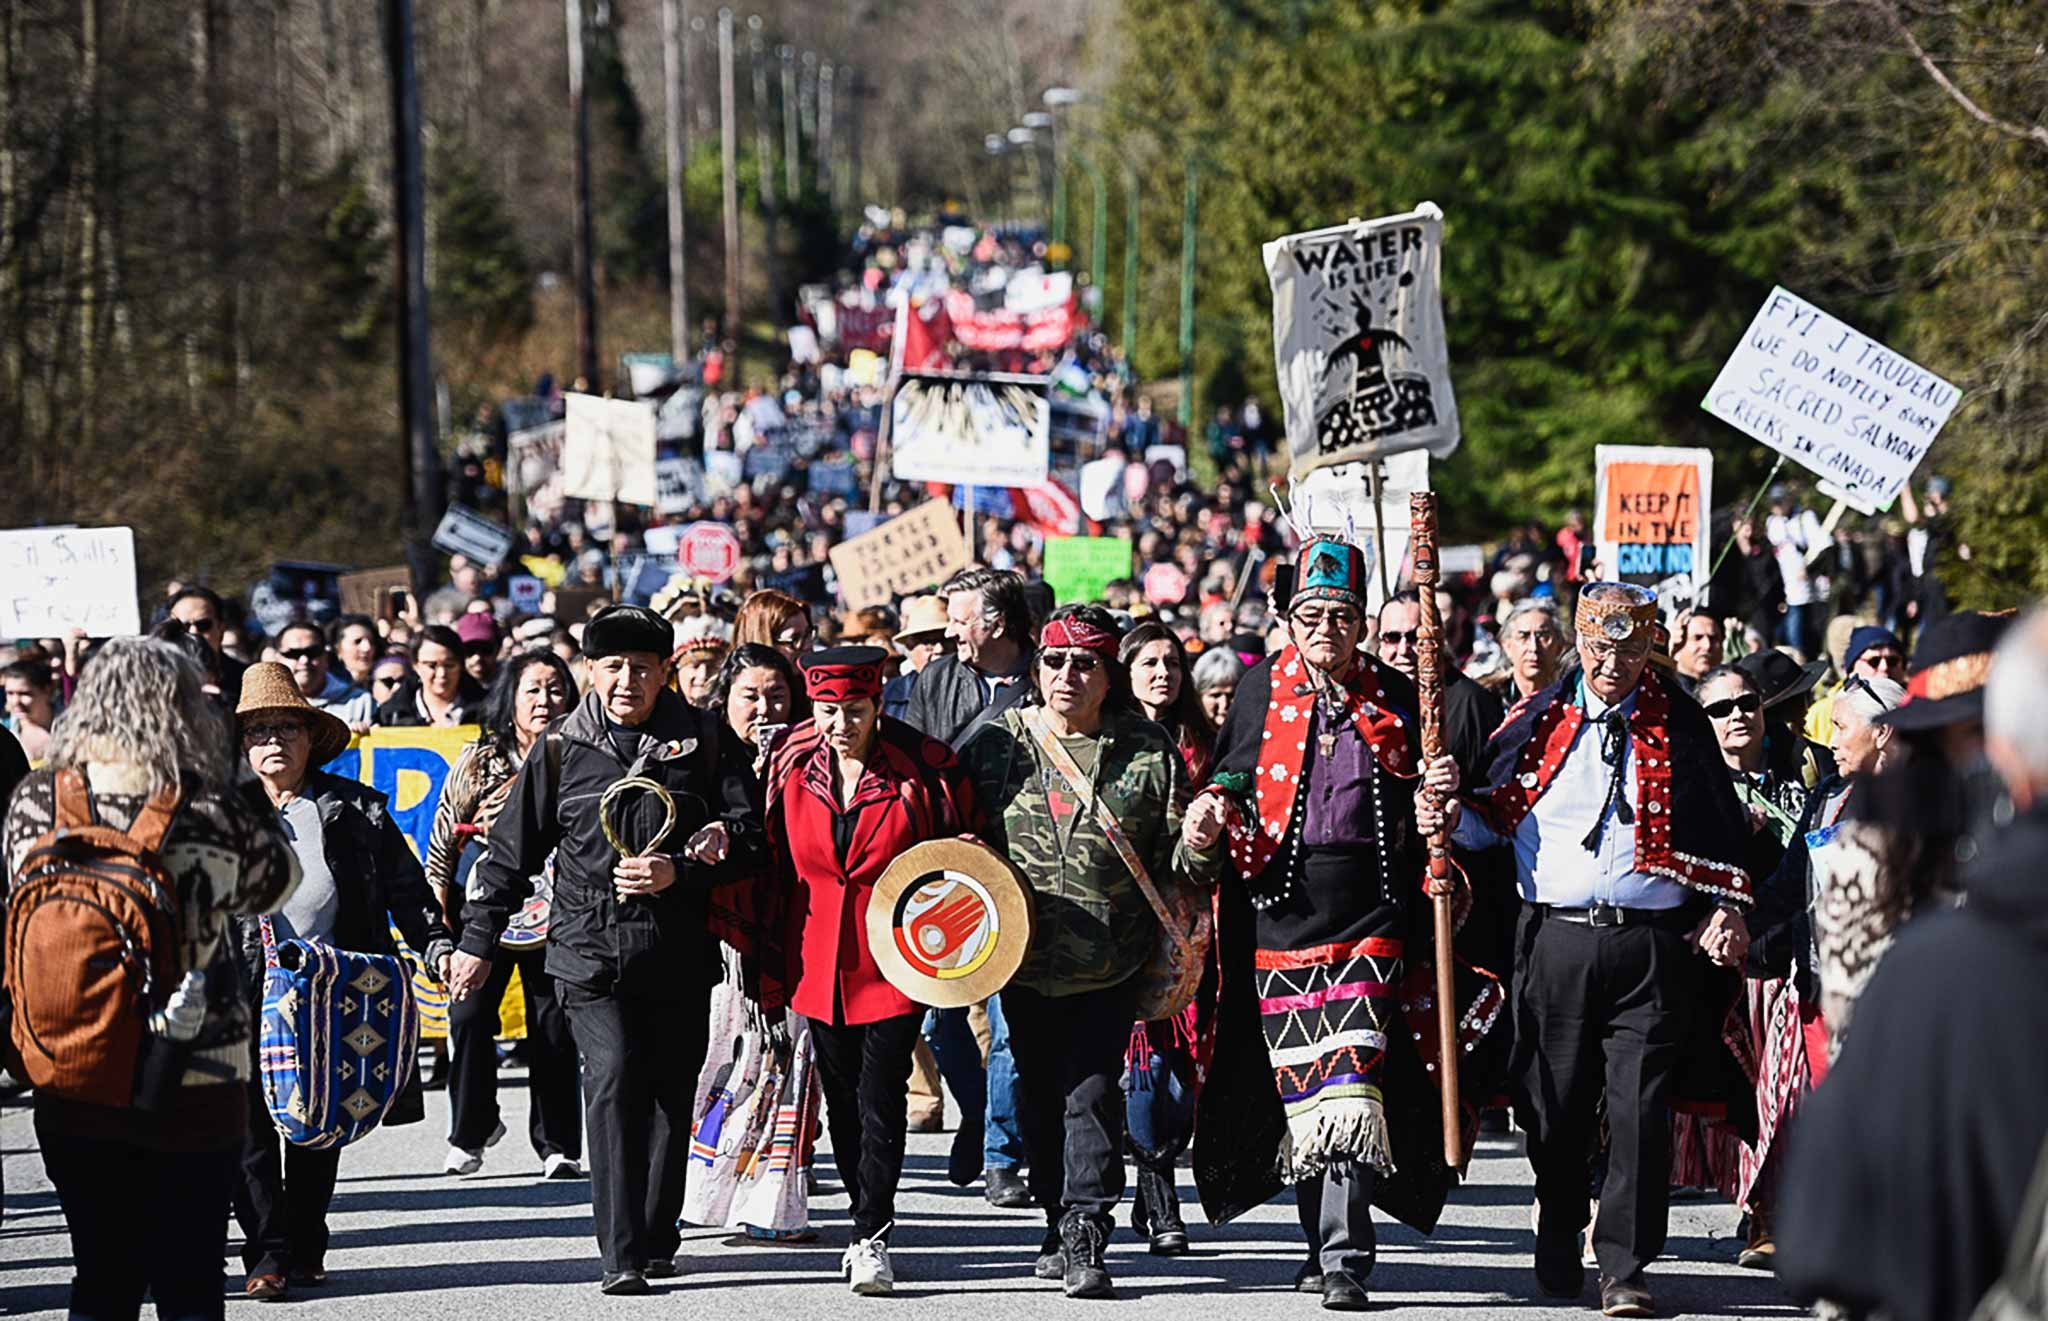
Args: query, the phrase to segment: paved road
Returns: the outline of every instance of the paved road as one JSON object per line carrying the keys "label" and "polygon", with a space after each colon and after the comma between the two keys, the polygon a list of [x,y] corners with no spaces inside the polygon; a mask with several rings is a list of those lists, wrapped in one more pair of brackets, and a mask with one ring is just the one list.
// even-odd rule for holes
{"label": "paved road", "polygon": [[[334,1211],[330,1285],[273,1306],[279,1316],[347,1321],[561,1318],[665,1311],[662,1299],[714,1305],[721,1318],[823,1319],[868,1305],[848,1295],[836,1272],[847,1229],[843,1198],[827,1194],[813,1210],[821,1243],[806,1247],[748,1247],[721,1230],[686,1231],[682,1280],[658,1284],[654,1299],[607,1299],[598,1294],[587,1183],[542,1183],[524,1143],[524,1087],[506,1088],[508,1137],[477,1176],[459,1180],[438,1174],[447,1117],[446,1093],[429,1094],[429,1123],[379,1133],[344,1156]],[[913,1135],[899,1207],[896,1296],[871,1305],[929,1316],[970,1314],[980,1321],[1114,1311],[1119,1320],[1238,1321],[1322,1315],[1313,1300],[1288,1289],[1303,1250],[1291,1203],[1274,1202],[1226,1227],[1195,1225],[1192,1255],[1156,1260],[1123,1228],[1113,1242],[1110,1263],[1122,1304],[1110,1309],[1070,1301],[1028,1274],[1040,1231],[1033,1213],[994,1210],[976,1190],[955,1189],[944,1180],[946,1137]],[[1530,1268],[1529,1175],[1517,1138],[1487,1138],[1434,1240],[1382,1223],[1380,1263],[1369,1284],[1378,1308],[1448,1319],[1597,1317],[1591,1307],[1561,1308],[1536,1294]],[[39,1163],[28,1111],[15,1105],[0,1115],[7,1191],[5,1228],[0,1228],[0,1315],[52,1315],[63,1309],[70,1257],[62,1217]],[[1651,1274],[1667,1315],[1750,1317],[1795,1314],[1769,1276],[1733,1267],[1735,1213],[1725,1205],[1684,1201],[1674,1208],[1669,1256]],[[236,1300],[229,1311],[247,1321],[272,1307]],[[834,1177],[827,1154],[819,1171],[829,1186]]]}

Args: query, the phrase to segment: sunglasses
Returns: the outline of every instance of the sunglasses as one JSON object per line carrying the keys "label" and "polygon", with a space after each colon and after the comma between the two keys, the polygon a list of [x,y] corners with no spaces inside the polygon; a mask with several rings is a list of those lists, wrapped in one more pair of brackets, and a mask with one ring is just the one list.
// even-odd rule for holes
{"label": "sunglasses", "polygon": [[400,675],[381,675],[372,677],[372,687],[396,687],[401,685],[404,677]]}
{"label": "sunglasses", "polygon": [[1703,706],[1703,711],[1710,719],[1719,720],[1726,719],[1738,711],[1748,714],[1756,714],[1762,710],[1762,700],[1756,693],[1747,693],[1738,696],[1720,700]]}
{"label": "sunglasses", "polygon": [[1093,673],[1101,663],[1100,658],[1091,654],[1052,652],[1041,657],[1041,664],[1049,673],[1071,669],[1078,675],[1085,677]]}
{"label": "sunglasses", "polygon": [[307,734],[304,726],[296,722],[270,722],[248,727],[241,732],[244,743],[254,746],[275,742],[280,744],[293,742]]}
{"label": "sunglasses", "polygon": [[1379,634],[1380,642],[1384,645],[1398,646],[1403,644],[1414,645],[1419,641],[1419,631],[1409,631],[1387,630]]}
{"label": "sunglasses", "polygon": [[285,658],[292,661],[313,660],[324,658],[328,650],[323,646],[310,646],[285,650],[280,653]]}

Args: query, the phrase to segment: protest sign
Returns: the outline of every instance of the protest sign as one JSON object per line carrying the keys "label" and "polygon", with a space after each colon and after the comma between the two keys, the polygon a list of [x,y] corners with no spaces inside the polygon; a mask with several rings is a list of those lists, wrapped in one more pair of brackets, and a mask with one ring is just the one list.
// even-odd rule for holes
{"label": "protest sign", "polygon": [[1675,577],[1690,583],[1693,597],[1705,588],[1711,559],[1708,544],[1711,503],[1712,452],[1695,448],[1596,445],[1596,508],[1594,534],[1599,571],[1610,578],[1653,588]]}
{"label": "protest sign", "polygon": [[1185,599],[1190,583],[1187,573],[1176,564],[1166,563],[1155,563],[1146,570],[1143,579],[1143,587],[1146,600],[1155,605],[1179,605]]}
{"label": "protest sign", "polygon": [[946,502],[928,500],[871,530],[842,542],[830,550],[830,560],[847,605],[854,608],[888,603],[892,598],[930,589],[970,563],[966,542]]}
{"label": "protest sign", "polygon": [[795,460],[794,446],[780,441],[757,442],[742,455],[742,471],[747,480],[756,484],[756,489],[761,490],[761,483],[779,484],[788,474]]}
{"label": "protest sign", "polygon": [[1275,355],[1293,474],[1299,476],[1324,465],[1362,461],[1424,447],[1441,460],[1456,450],[1461,434],[1450,376],[1439,285],[1443,213],[1429,202],[1412,212],[1287,236],[1264,245],[1263,253],[1272,291]]}
{"label": "protest sign", "polygon": [[1042,568],[1044,580],[1053,591],[1056,602],[1061,604],[1100,601],[1109,583],[1131,578],[1133,574],[1131,542],[1121,537],[1047,537]]}
{"label": "protest sign", "polygon": [[590,616],[592,606],[606,602],[608,598],[604,589],[589,587],[569,587],[565,586],[552,589],[550,605],[553,617],[565,624],[574,624],[582,622]]}
{"label": "protest sign", "polygon": [[540,397],[527,396],[503,399],[499,407],[500,417],[509,435],[547,425],[553,419],[549,401]]}
{"label": "protest sign", "polygon": [[1821,476],[1844,502],[1866,515],[1889,510],[1961,398],[1957,387],[1779,286],[1768,296],[1702,402],[1704,410]]}
{"label": "protest sign", "polygon": [[742,551],[741,543],[730,527],[723,523],[700,521],[689,525],[680,536],[676,554],[681,570],[694,577],[702,577],[714,582],[723,582],[732,577],[740,562]]}
{"label": "protest sign", "polygon": [[1460,544],[1440,548],[1438,564],[1440,573],[1446,577],[1469,576],[1477,575],[1485,571],[1487,561],[1483,546],[1474,544]]}
{"label": "protest sign", "polygon": [[825,587],[824,564],[813,563],[782,572],[763,575],[759,583],[760,587],[779,591],[798,599],[816,604],[827,604],[830,599]]}
{"label": "protest sign", "polygon": [[563,503],[561,460],[567,423],[556,421],[511,433],[508,439],[508,457],[505,470],[506,487],[514,514],[551,522],[560,511]]}
{"label": "protest sign", "polygon": [[622,369],[632,395],[636,397],[648,396],[669,382],[675,373],[676,365],[672,353],[627,353],[620,356]]}
{"label": "protest sign", "polygon": [[643,530],[642,543],[648,553],[675,557],[678,552],[678,545],[684,529],[682,525],[665,524],[652,526]]}
{"label": "protest sign", "polygon": [[630,400],[607,399],[585,394],[567,395],[566,425],[561,461],[564,495],[584,500],[611,500],[651,507],[656,503],[657,420],[653,406]]}
{"label": "protest sign", "polygon": [[793,362],[797,364],[814,364],[820,361],[820,348],[816,332],[809,326],[797,325],[787,328],[787,338]]}
{"label": "protest sign", "polygon": [[507,597],[514,610],[523,614],[534,614],[539,612],[545,591],[545,585],[541,579],[529,574],[513,574],[506,579]]}
{"label": "protest sign", "polygon": [[891,470],[897,480],[997,487],[1033,486],[1045,480],[1049,472],[1049,408],[1042,377],[1001,375],[952,377],[906,374],[898,379],[891,401]]}
{"label": "protest sign", "polygon": [[381,568],[370,569],[342,575],[338,581],[341,612],[348,614],[380,615],[384,603],[389,600],[390,588],[407,589],[410,585],[410,572],[408,566],[402,564]]}
{"label": "protest sign", "polygon": [[451,555],[462,554],[481,566],[498,564],[509,554],[516,539],[510,530],[461,505],[449,505],[432,538],[433,547]]}
{"label": "protest sign", "polygon": [[853,499],[859,491],[859,482],[857,470],[850,456],[835,459],[813,462],[808,469],[809,490],[812,494],[827,498]]}
{"label": "protest sign", "polygon": [[680,457],[657,459],[655,511],[661,515],[681,514],[706,499],[703,468],[696,460]]}
{"label": "protest sign", "polygon": [[0,639],[62,638],[75,626],[94,638],[140,633],[134,540],[131,527],[22,529],[0,532]]}

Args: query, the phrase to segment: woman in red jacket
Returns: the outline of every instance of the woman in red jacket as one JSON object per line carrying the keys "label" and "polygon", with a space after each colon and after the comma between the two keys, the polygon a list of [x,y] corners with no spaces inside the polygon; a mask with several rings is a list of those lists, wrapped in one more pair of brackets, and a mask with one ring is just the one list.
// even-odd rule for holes
{"label": "woman in red jacket", "polygon": [[787,895],[790,1007],[810,1020],[834,1150],[850,1199],[855,1238],[842,1264],[856,1294],[887,1294],[894,1284],[887,1248],[905,1148],[908,1078],[924,1010],[884,980],[866,943],[866,914],[874,886],[891,861],[917,842],[964,833],[972,820],[969,786],[948,747],[879,712],[888,653],[875,647],[849,647],[803,655],[802,666],[814,717],[792,729],[774,753],[766,780],[768,836]]}

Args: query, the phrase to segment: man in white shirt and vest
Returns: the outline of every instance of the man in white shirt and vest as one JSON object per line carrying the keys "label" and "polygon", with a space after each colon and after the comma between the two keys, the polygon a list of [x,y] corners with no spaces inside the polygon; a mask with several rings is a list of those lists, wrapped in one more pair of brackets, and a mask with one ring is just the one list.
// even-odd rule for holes
{"label": "man in white shirt and vest", "polygon": [[[1604,1093],[1609,1147],[1593,1241],[1600,1268],[1601,1308],[1609,1316],[1655,1315],[1642,1270],[1665,1245],[1671,1153],[1670,1105],[1680,1089],[1728,1066],[1712,1044],[1734,977],[1708,967],[1735,968],[1746,951],[1751,882],[1738,862],[1747,828],[1705,716],[1671,677],[1649,667],[1657,599],[1646,588],[1594,582],[1580,593],[1575,619],[1580,667],[1528,701],[1488,745],[1483,784],[1459,802],[1456,766],[1442,756],[1432,763],[1417,798],[1419,828],[1426,833],[1441,821],[1464,848],[1509,847],[1524,908],[1516,939],[1514,1083],[1541,1205],[1535,1266],[1539,1284],[1550,1296],[1577,1298],[1585,1285],[1578,1243],[1588,1215],[1588,1172],[1600,1134],[1598,1104]],[[1740,1131],[1754,1122],[1733,1094],[1713,1112]]]}

